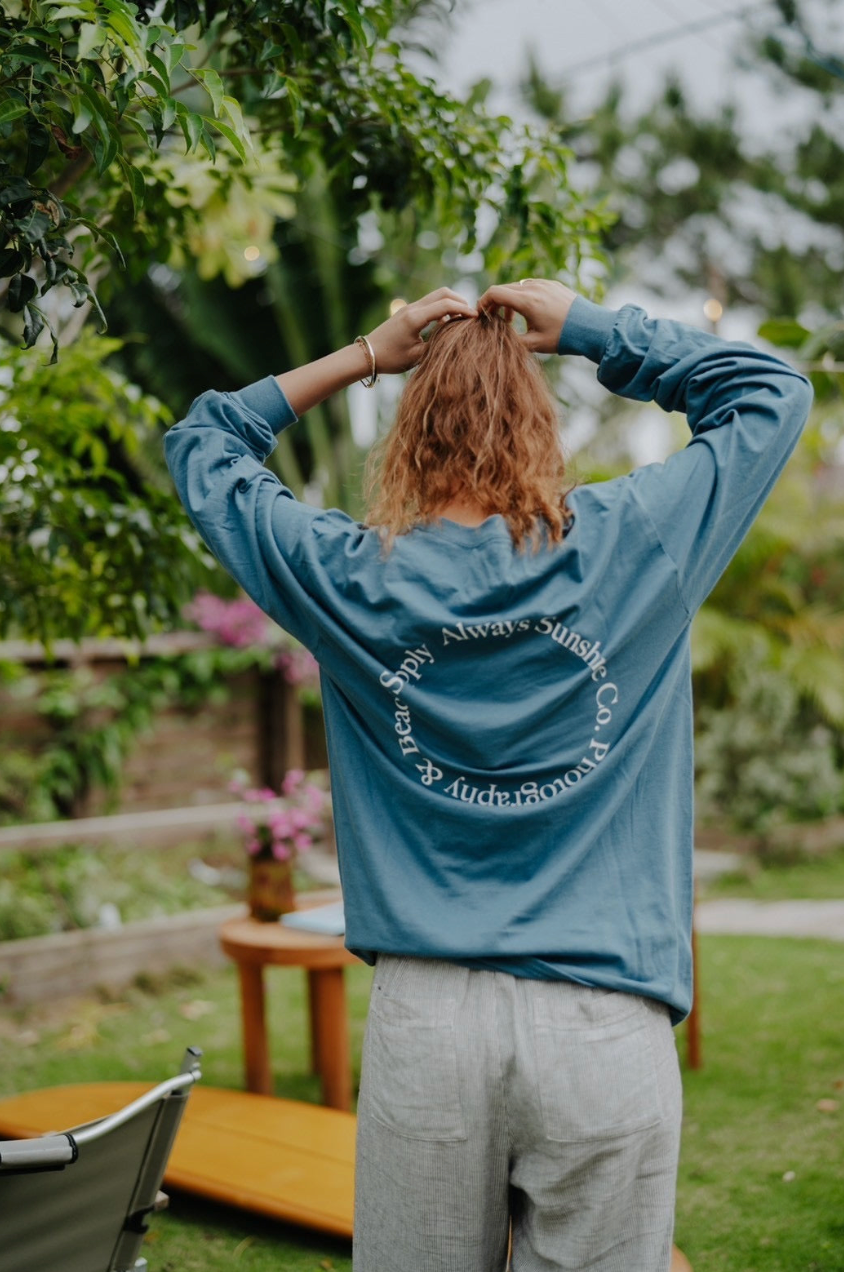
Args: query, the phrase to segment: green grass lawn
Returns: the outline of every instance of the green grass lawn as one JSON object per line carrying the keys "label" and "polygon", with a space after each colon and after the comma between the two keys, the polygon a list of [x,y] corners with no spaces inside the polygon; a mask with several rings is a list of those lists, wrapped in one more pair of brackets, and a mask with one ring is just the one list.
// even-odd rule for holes
{"label": "green grass lawn", "polygon": [[[704,1069],[685,1073],[685,1124],[675,1238],[698,1272],[844,1272],[844,1011],[844,949],[830,942],[706,936],[700,942]],[[242,1082],[236,979],[231,969],[202,976],[181,975],[136,987],[115,999],[15,1012],[7,1008],[0,1021],[0,1093],[7,1094],[54,1083],[143,1077],[154,1081],[171,1073],[188,1043],[204,1048],[204,1082],[237,1088]],[[169,1211],[156,1217],[145,1246],[151,1272],[282,1272],[347,1272],[351,1267],[349,1244],[173,1194]],[[307,1073],[304,976],[281,970],[269,975],[269,1011],[278,1095],[309,1100],[318,1099],[317,1081]],[[347,970],[357,1067],[371,971],[361,966]],[[841,1107],[831,1112],[818,1111],[818,1100],[836,1100]]]}
{"label": "green grass lawn", "polygon": [[[677,1242],[700,1272],[844,1272],[844,1010],[844,946],[831,942],[735,937],[700,938],[700,988],[704,1067],[684,1074],[685,1114],[677,1213]],[[840,1106],[833,1113],[818,1110],[820,1100],[832,1100]]]}
{"label": "green grass lawn", "polygon": [[699,891],[701,899],[727,896],[768,901],[792,899],[844,899],[844,845],[835,851],[814,857],[806,857],[790,862],[775,862],[765,864],[749,856],[739,871],[722,876],[705,884]]}

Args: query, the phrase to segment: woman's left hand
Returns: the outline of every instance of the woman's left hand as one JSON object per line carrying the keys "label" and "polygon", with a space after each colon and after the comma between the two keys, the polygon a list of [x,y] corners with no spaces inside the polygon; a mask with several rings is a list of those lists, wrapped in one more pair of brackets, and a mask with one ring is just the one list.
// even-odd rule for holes
{"label": "woman's left hand", "polygon": [[421,336],[422,331],[432,323],[453,319],[474,318],[478,316],[477,310],[462,297],[448,288],[443,287],[403,307],[368,335],[368,339],[374,352],[377,372],[387,374],[405,371],[416,365],[425,349],[425,343]]}

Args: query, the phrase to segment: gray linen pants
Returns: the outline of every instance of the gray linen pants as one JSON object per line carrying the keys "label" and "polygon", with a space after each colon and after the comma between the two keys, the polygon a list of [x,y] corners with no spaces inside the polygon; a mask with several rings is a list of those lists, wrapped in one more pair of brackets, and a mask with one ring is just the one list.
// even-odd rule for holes
{"label": "gray linen pants", "polygon": [[637,996],[582,987],[569,982],[529,980],[503,973],[463,968],[446,961],[379,955],[371,994],[358,1113],[353,1272],[504,1272],[512,1222],[512,1272],[668,1272],[670,1259],[681,1113],[681,1085],[673,1033],[665,1005]]}

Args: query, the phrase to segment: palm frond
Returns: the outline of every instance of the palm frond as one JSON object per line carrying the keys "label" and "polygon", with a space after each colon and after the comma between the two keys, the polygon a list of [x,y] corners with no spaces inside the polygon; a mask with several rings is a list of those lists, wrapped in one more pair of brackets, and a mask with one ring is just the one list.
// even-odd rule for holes
{"label": "palm frond", "polygon": [[811,702],[823,719],[837,729],[844,728],[844,655],[833,650],[815,647],[810,649],[790,648],[783,656],[782,671],[789,676],[802,698]]}
{"label": "palm frond", "polygon": [[742,618],[734,617],[711,605],[704,605],[698,613],[692,626],[691,641],[692,669],[696,672],[704,672],[748,658],[763,662],[770,650],[771,641],[769,633],[758,623]]}

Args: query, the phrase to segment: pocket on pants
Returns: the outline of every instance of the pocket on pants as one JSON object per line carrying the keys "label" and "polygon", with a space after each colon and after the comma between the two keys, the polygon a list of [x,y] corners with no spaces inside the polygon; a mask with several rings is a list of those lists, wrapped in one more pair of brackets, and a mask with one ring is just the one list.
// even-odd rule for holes
{"label": "pocket on pants", "polygon": [[558,1011],[554,1002],[555,983],[547,981],[534,1001],[534,1028],[538,1098],[546,1137],[551,1141],[576,1143],[613,1139],[644,1130],[661,1122],[662,1111],[652,1033],[661,1026],[670,1032],[670,1024],[638,996],[565,986]]}
{"label": "pocket on pants", "polygon": [[374,1119],[395,1132],[409,1138],[432,1141],[453,1141],[467,1139],[460,1097],[455,1036],[456,999],[400,999],[380,993],[371,1003],[364,1045],[362,1100],[365,1109]]}

